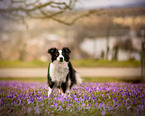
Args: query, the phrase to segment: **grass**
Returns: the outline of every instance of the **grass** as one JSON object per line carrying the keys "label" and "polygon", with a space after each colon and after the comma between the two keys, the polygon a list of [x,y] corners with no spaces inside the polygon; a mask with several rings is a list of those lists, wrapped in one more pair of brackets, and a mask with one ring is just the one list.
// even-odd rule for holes
{"label": "grass", "polygon": [[[71,60],[72,63],[74,67],[139,67],[141,66],[141,62],[139,61],[130,60],[126,61],[114,61],[98,60],[83,59],[81,60]],[[0,64],[0,68],[36,68],[40,67],[44,68],[48,67],[49,61],[47,62],[39,61],[33,60],[35,61],[17,61],[19,60],[11,61],[2,61],[1,59]]]}
{"label": "grass", "polygon": [[3,60],[5,61],[0,61],[0,68],[32,68],[43,67],[47,67],[49,63],[50,62],[37,61],[33,60],[35,61],[21,61],[17,60],[13,61],[9,61]]}
{"label": "grass", "polygon": [[108,116],[120,116],[125,115],[130,116],[135,115],[140,116],[144,116],[145,114],[145,97],[144,99],[145,91],[145,85],[139,83],[139,84],[116,82],[110,82],[112,83],[104,82],[99,83],[91,82],[85,82],[81,84],[81,85],[77,87],[73,87],[69,97],[64,97],[57,92],[56,90],[50,98],[47,97],[47,93],[48,91],[46,81],[45,83],[41,83],[37,82],[37,79],[33,81],[26,79],[25,81],[17,81],[15,80],[11,81],[1,80],[0,83],[0,115],[9,116],[28,116],[37,115],[35,116],[41,115],[45,116],[49,115],[53,115],[68,116],[66,115],[74,116],[78,116],[76,115],[83,116],[87,116],[89,115],[94,116],[98,115],[99,116],[103,115]]}
{"label": "grass", "polygon": [[[141,82],[141,78],[140,77],[128,78],[120,78],[106,77],[82,77],[83,82],[98,82],[96,83],[103,82],[121,82],[136,83],[140,83]],[[24,78],[20,77],[16,77],[18,78],[10,77],[12,78],[0,78],[0,81],[14,81],[29,82],[38,82],[43,83],[47,82],[47,78],[43,77],[38,77],[34,78],[36,77],[31,78],[25,77],[27,78],[22,77]]]}
{"label": "grass", "polygon": [[114,61],[100,60],[72,60],[72,64],[77,67],[140,67],[141,63],[140,65],[140,61],[129,60],[127,61]]}

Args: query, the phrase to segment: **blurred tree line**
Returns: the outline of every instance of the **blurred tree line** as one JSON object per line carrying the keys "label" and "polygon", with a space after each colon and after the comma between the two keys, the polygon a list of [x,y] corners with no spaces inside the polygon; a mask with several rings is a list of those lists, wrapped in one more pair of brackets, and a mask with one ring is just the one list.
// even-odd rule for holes
{"label": "blurred tree line", "polygon": [[[122,48],[126,50],[134,51],[137,50],[132,47],[131,37],[128,36],[128,39],[124,42],[120,42],[119,38],[124,35],[128,35],[131,30],[136,32],[138,37],[141,37],[140,31],[145,29],[145,20],[144,22],[145,14],[145,8],[127,8],[107,9],[74,11],[74,7],[77,0],[69,0],[68,2],[50,1],[43,2],[36,0],[32,1],[26,0],[27,1],[19,0],[2,0],[4,3],[0,5],[0,25],[1,23],[0,30],[0,42],[1,46],[0,51],[0,59],[13,59],[26,60],[26,57],[32,57],[29,59],[40,59],[40,56],[47,56],[46,53],[47,49],[54,46],[58,47],[69,46],[73,51],[72,57],[83,58],[89,58],[91,57],[79,48],[82,41],[86,38],[94,39],[98,37],[105,37],[107,41],[107,47],[106,45],[107,54],[109,53],[109,47],[108,45],[110,36],[115,36],[119,40],[114,47],[114,54],[113,59],[117,60],[118,49]],[[52,34],[60,36],[52,40],[51,36],[47,36]],[[102,51],[102,58],[104,58],[104,54]],[[23,22],[23,26],[18,22]],[[5,4],[9,4],[6,6],[2,6]],[[6,19],[10,19],[7,23]],[[106,55],[105,59],[109,58]],[[14,20],[17,22],[10,22]],[[47,8],[49,5],[50,9]]]}

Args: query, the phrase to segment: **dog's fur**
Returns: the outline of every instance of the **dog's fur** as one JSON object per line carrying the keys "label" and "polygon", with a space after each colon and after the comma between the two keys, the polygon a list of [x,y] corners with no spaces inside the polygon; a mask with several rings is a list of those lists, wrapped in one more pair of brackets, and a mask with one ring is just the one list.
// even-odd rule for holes
{"label": "dog's fur", "polygon": [[72,66],[71,62],[69,61],[70,57],[69,56],[71,52],[69,48],[64,48],[60,50],[59,50],[56,48],[50,48],[52,49],[48,49],[48,52],[51,56],[51,62],[48,68],[48,77],[47,75],[48,81],[48,97],[52,94],[54,89],[58,88],[62,90],[63,95],[65,95],[66,92],[70,92],[69,91],[72,87],[72,86],[76,84],[80,84],[81,83],[81,79],[79,75],[74,69]]}

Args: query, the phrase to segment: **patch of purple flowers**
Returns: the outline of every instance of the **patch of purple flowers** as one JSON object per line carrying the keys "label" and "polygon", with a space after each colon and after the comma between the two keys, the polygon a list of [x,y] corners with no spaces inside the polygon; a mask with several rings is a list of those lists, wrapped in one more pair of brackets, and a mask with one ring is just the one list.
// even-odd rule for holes
{"label": "patch of purple flowers", "polygon": [[77,87],[73,87],[72,92],[71,90],[70,96],[66,97],[61,96],[58,91],[55,91],[52,97],[48,98],[47,96],[48,88],[46,83],[42,83],[10,81],[1,81],[0,84],[0,109],[1,115],[10,115],[8,114],[15,115],[23,115],[27,114],[32,115],[40,115],[57,114],[55,115],[64,114],[68,114],[70,113],[75,115],[80,113],[84,115],[108,115],[106,114],[121,115],[125,114],[134,115],[144,115],[145,113],[145,84],[120,83],[90,83],[86,82],[81,85],[82,86]]}

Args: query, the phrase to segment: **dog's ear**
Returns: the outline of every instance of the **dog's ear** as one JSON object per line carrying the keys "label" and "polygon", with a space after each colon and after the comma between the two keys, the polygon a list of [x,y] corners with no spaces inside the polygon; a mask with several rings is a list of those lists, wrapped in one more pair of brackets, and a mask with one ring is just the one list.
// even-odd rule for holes
{"label": "dog's ear", "polygon": [[57,49],[55,48],[50,48],[49,50],[48,48],[48,53],[51,54],[55,53]]}
{"label": "dog's ear", "polygon": [[64,47],[62,50],[69,54],[71,53],[70,49],[68,47]]}

